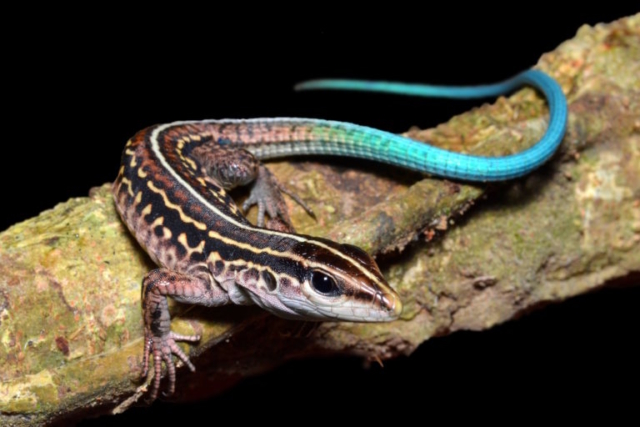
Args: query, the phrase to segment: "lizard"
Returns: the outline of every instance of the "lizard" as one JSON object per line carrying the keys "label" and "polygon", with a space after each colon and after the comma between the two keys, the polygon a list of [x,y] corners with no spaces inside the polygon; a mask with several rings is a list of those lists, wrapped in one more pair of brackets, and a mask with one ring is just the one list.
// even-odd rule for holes
{"label": "lizard", "polygon": [[[287,190],[260,161],[283,156],[318,155],[346,156],[373,160],[447,178],[481,182],[506,180],[526,175],[551,158],[563,139],[567,117],[566,100],[559,83],[539,70],[528,70],[506,81],[484,86],[453,87],[345,80],[319,80],[302,83],[296,89],[350,89],[445,97],[470,98],[500,95],[524,85],[531,85],[543,93],[549,105],[550,117],[546,133],[535,145],[519,153],[501,157],[482,157],[452,152],[377,129],[350,123],[318,119],[288,118],[237,119],[182,121],[151,126],[138,132],[125,145],[120,169],[111,189],[117,211],[130,231],[158,266],[143,277],[141,294],[144,326],[142,377],[146,377],[153,358],[154,375],[150,396],[153,401],[160,390],[162,366],[166,366],[169,381],[168,394],[175,392],[176,370],[172,356],[179,358],[192,372],[196,368],[178,345],[177,341],[198,342],[200,335],[184,336],[172,332],[167,296],[179,302],[214,307],[230,304],[255,304],[276,315],[290,319],[371,322],[391,321],[398,318],[402,310],[401,298],[387,283],[374,259],[364,251],[354,246],[296,233],[289,217],[283,194],[287,194],[312,213],[299,197]],[[250,183],[251,189],[242,211],[258,205],[257,225],[251,225],[226,191]]]}

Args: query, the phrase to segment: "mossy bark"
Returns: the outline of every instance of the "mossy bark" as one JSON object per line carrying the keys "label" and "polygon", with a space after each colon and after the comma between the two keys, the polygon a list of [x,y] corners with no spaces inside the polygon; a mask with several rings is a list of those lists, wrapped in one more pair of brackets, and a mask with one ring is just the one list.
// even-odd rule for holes
{"label": "mossy bark", "polygon": [[[561,300],[601,286],[609,280],[640,269],[640,14],[605,25],[580,28],[576,37],[543,56],[538,67],[559,80],[571,106],[567,135],[559,152],[550,163],[524,179],[499,185],[468,185],[420,177],[390,168],[383,174],[362,168],[355,170],[306,161],[269,164],[279,178],[295,190],[316,210],[317,223],[295,204],[289,205],[299,231],[358,245],[379,256],[386,277],[402,297],[406,307],[401,319],[389,324],[307,323],[281,320],[254,308],[228,307],[214,310],[172,305],[174,331],[204,334],[198,346],[185,346],[202,376],[178,370],[178,398],[199,397],[224,389],[245,376],[265,370],[290,358],[329,352],[357,354],[373,360],[409,353],[424,340],[460,329],[484,330],[542,303]],[[43,423],[83,414],[122,410],[142,395],[139,379],[142,348],[140,281],[154,265],[130,236],[115,211],[107,184],[92,191],[90,197],[71,200],[0,233],[0,424]],[[487,155],[504,155],[531,146],[544,132],[547,121],[546,103],[530,88],[476,109],[434,129],[409,131],[405,135],[449,149]]]}

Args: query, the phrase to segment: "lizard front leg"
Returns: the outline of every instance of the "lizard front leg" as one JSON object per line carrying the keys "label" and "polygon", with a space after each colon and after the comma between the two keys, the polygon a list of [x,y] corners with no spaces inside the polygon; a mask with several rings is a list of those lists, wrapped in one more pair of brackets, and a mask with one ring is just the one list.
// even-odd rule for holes
{"label": "lizard front leg", "polygon": [[166,363],[169,380],[169,395],[175,391],[175,382],[176,378],[175,367],[172,357],[173,353],[186,364],[192,372],[196,369],[175,341],[182,341],[195,342],[200,340],[200,335],[184,336],[171,332],[171,322],[168,308],[167,297],[171,297],[179,302],[209,306],[221,306],[230,302],[229,295],[218,285],[210,274],[204,271],[191,275],[180,273],[163,268],[153,270],[146,275],[143,281],[142,292],[142,305],[144,321],[144,334],[145,344],[142,377],[146,377],[149,369],[149,359],[153,356],[154,364],[154,377],[150,399],[155,400],[160,386],[162,362]]}
{"label": "lizard front leg", "polygon": [[271,219],[266,223],[267,228],[290,232],[295,232],[282,193],[288,194],[312,216],[314,216],[312,211],[297,195],[286,189],[266,167],[248,151],[240,148],[232,148],[221,146],[204,145],[194,149],[191,154],[201,165],[206,176],[213,179],[220,185],[227,190],[252,183],[249,197],[244,203],[242,209],[246,212],[252,205],[257,205],[258,209],[257,226],[265,227],[265,212]]}

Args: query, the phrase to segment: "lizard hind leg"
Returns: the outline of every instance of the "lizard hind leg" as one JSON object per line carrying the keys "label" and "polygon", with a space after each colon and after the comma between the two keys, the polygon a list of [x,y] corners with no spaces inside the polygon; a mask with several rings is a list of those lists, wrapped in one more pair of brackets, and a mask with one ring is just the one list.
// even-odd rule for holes
{"label": "lizard hind leg", "polygon": [[283,193],[288,195],[301,206],[303,207],[308,214],[315,218],[314,214],[310,207],[303,202],[301,198],[281,184],[276,178],[264,165],[259,165],[258,175],[251,190],[249,198],[244,202],[242,208],[246,212],[252,205],[257,205],[258,209],[257,225],[263,228],[264,224],[265,212],[271,219],[267,224],[267,228],[274,229],[279,231],[296,232],[290,220],[287,206],[284,200]]}
{"label": "lizard hind leg", "polygon": [[192,150],[191,154],[200,164],[205,174],[221,185],[224,189],[229,190],[239,186],[247,185],[257,179],[260,162],[255,156],[246,150],[238,148],[233,148],[216,145],[202,145]]}
{"label": "lizard hind leg", "polygon": [[198,335],[180,335],[171,331],[171,321],[168,307],[167,296],[181,302],[209,306],[219,306],[229,303],[229,295],[214,282],[212,277],[205,274],[191,275],[176,272],[163,268],[153,270],[146,275],[143,281],[142,294],[142,304],[144,323],[144,351],[141,376],[146,378],[149,368],[149,361],[152,356],[154,363],[154,377],[149,400],[154,401],[159,391],[163,362],[166,366],[169,379],[168,395],[172,394],[175,390],[176,373],[172,355],[176,355],[191,371],[195,371],[195,367],[177,344],[178,341],[197,342],[202,338]]}
{"label": "lizard hind leg", "polygon": [[244,203],[242,208],[246,212],[252,205],[257,205],[258,209],[257,226],[265,227],[265,213],[272,219],[266,223],[267,228],[283,231],[291,232],[295,231],[290,219],[287,206],[284,200],[283,193],[288,195],[306,210],[308,214],[315,218],[311,209],[295,194],[282,185],[270,171],[252,154],[245,149],[220,146],[203,145],[194,149],[191,154],[200,164],[205,174],[227,190],[253,182],[248,199]]}

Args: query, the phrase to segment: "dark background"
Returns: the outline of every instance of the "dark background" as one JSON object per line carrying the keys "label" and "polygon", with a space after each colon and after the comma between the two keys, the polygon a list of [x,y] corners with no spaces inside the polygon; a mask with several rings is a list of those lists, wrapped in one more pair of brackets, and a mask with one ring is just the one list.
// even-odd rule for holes
{"label": "dark background", "polygon": [[[418,11],[400,10],[398,17],[379,9],[375,18],[317,11],[314,22],[304,14],[294,22],[283,16],[276,20],[263,16],[259,24],[246,21],[244,15],[200,10],[165,17],[134,16],[110,20],[46,19],[31,20],[5,40],[4,67],[6,73],[2,99],[6,113],[3,122],[1,230],[71,197],[86,196],[90,188],[114,180],[125,141],[139,129],[157,123],[186,119],[286,116],[313,117],[355,122],[399,133],[412,126],[431,127],[476,105],[477,101],[445,101],[356,93],[293,93],[294,83],[315,77],[348,77],[446,84],[475,84],[502,80],[534,65],[539,57],[573,36],[581,25],[608,21],[637,12],[631,7],[610,8],[581,6],[581,11],[526,10],[522,4],[510,10],[470,9],[454,3],[448,10]],[[456,403],[452,419],[480,403],[488,415],[507,408],[536,412],[552,407],[565,408],[569,398],[580,403],[581,412],[592,403],[614,402],[618,414],[637,394],[639,353],[637,349],[640,294],[637,287],[594,292],[483,333],[458,333],[423,344],[413,355],[364,370],[358,359],[304,361],[293,363],[263,377],[250,379],[221,397],[202,404],[179,406],[159,402],[152,411],[134,410],[122,416],[85,422],[85,426],[188,419],[191,412],[216,423],[218,412],[246,421],[286,417],[294,411],[331,421],[334,408],[353,410],[361,422],[415,413],[426,417]],[[638,284],[637,275],[618,284]]]}

